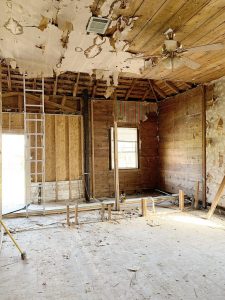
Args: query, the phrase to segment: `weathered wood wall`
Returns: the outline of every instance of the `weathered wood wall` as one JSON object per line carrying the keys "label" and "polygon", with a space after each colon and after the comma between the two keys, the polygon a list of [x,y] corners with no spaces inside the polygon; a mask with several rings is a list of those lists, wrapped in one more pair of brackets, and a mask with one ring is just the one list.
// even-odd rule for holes
{"label": "weathered wood wall", "polygon": [[190,195],[194,193],[196,181],[200,181],[200,188],[202,188],[202,153],[203,149],[202,134],[202,110],[203,96],[201,86],[192,90],[168,99],[159,104],[159,185],[158,183],[160,189],[173,193],[177,193],[179,189],[183,189],[185,193]]}
{"label": "weathered wood wall", "polygon": [[[139,123],[133,113],[133,122],[131,117],[129,118],[129,122],[118,122],[118,127],[137,127],[139,130],[139,155],[140,163],[138,169],[128,170],[119,170],[120,184],[120,192],[124,191],[129,194],[146,189],[154,189],[157,181],[157,163],[158,159],[157,138],[157,115],[153,112],[149,114],[149,118],[147,121]],[[94,165],[95,171],[95,192],[97,197],[104,196],[114,196],[114,171],[109,169],[110,164],[109,159],[110,146],[109,133],[110,129],[113,125],[113,105],[112,101],[97,101],[95,100],[93,104],[94,143],[94,151],[95,161]]]}
{"label": "weathered wood wall", "polygon": [[[81,116],[69,115],[52,115],[46,114],[45,122],[46,146],[46,182],[62,181],[66,181],[79,179],[82,173],[82,153],[81,122]],[[24,118],[23,113],[3,113],[3,133],[23,133],[24,123]]]}

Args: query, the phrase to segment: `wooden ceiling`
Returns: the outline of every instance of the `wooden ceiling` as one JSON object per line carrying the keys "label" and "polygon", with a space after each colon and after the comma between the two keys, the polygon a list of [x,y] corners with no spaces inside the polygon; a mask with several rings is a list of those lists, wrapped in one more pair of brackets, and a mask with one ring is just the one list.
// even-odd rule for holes
{"label": "wooden ceiling", "polygon": [[[225,42],[225,0],[159,0],[155,1],[147,0],[132,0],[130,5],[123,14],[129,16],[139,16],[135,23],[133,28],[126,38],[130,44],[129,51],[136,53],[143,53],[151,55],[159,53],[164,40],[164,33],[168,28],[172,28],[176,34],[176,40],[180,41],[184,48],[220,42]],[[225,50],[216,50],[218,51],[202,52],[191,54],[183,54],[187,57],[192,59],[201,64],[200,68],[196,70],[192,70],[186,67],[182,67],[173,71],[162,69],[157,71],[151,70],[147,73],[146,77],[158,79],[160,78],[174,81],[179,80],[197,82],[209,82],[225,75]],[[96,0],[100,6],[104,1]]]}
{"label": "wooden ceiling", "polygon": [[[63,112],[72,113],[79,109],[79,105],[77,103],[81,98],[84,89],[88,89],[90,98],[106,100],[105,95],[107,87],[106,81],[102,80],[98,80],[84,73],[77,73],[67,72],[53,78],[45,78],[45,98],[46,112],[54,113]],[[155,102],[195,87],[194,84],[180,81],[175,83],[170,81],[154,80],[135,78],[120,77],[116,88],[117,100],[133,101],[146,101]],[[2,70],[3,107],[3,111],[23,111],[23,76],[20,74],[18,69],[12,69],[6,65],[2,65]],[[32,89],[41,89],[41,79],[26,79],[26,87]],[[40,99],[39,95],[32,94],[30,96],[32,100],[39,101]]]}

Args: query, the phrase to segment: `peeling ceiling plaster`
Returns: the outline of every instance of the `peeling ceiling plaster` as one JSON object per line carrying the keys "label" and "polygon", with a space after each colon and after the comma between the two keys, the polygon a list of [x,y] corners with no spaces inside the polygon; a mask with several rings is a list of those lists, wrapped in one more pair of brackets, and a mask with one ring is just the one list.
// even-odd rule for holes
{"label": "peeling ceiling plaster", "polygon": [[[97,16],[107,17],[111,19],[111,23],[106,35],[107,36],[101,37],[96,34],[87,34],[86,27],[89,20],[92,15],[93,7],[93,0],[33,0],[29,1],[25,0],[9,0],[0,2],[0,56],[10,62],[13,67],[18,66],[21,72],[27,72],[30,77],[45,76],[53,76],[54,73],[59,74],[67,71],[92,73],[95,72],[97,77],[106,79],[109,87],[112,82],[107,78],[113,76],[113,84],[117,85],[117,77],[120,72],[136,74],[138,76],[144,65],[144,60],[140,59],[130,59],[133,57],[131,53],[126,52],[129,46],[126,41],[126,36],[132,28],[136,18],[123,17],[120,12],[129,8],[129,0],[106,0],[102,6],[97,11]],[[119,14],[115,13],[120,10]]]}

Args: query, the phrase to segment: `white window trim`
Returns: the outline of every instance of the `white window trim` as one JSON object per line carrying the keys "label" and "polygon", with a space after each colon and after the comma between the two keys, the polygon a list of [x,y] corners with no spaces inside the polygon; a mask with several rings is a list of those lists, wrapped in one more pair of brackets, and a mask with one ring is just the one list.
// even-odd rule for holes
{"label": "white window trim", "polygon": [[[118,131],[121,129],[135,129],[136,131],[136,152],[135,150],[136,158],[136,165],[131,167],[122,167],[118,166],[119,168],[119,170],[138,170],[139,168],[139,139],[138,128],[136,127],[117,127]],[[114,129],[112,126],[110,129],[110,169],[113,170],[114,170],[114,137],[113,133]],[[127,142],[129,142],[128,140]],[[119,160],[119,156],[118,159]],[[119,161],[118,162],[119,165]]]}

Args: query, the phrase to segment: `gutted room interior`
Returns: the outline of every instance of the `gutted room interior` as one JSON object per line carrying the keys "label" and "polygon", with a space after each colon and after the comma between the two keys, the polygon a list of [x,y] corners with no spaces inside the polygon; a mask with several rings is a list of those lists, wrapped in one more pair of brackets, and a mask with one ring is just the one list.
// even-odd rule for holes
{"label": "gutted room interior", "polygon": [[78,299],[128,299],[225,300],[225,244],[224,239],[225,219],[225,0],[38,0],[2,0],[0,4],[0,264],[0,299]]}

